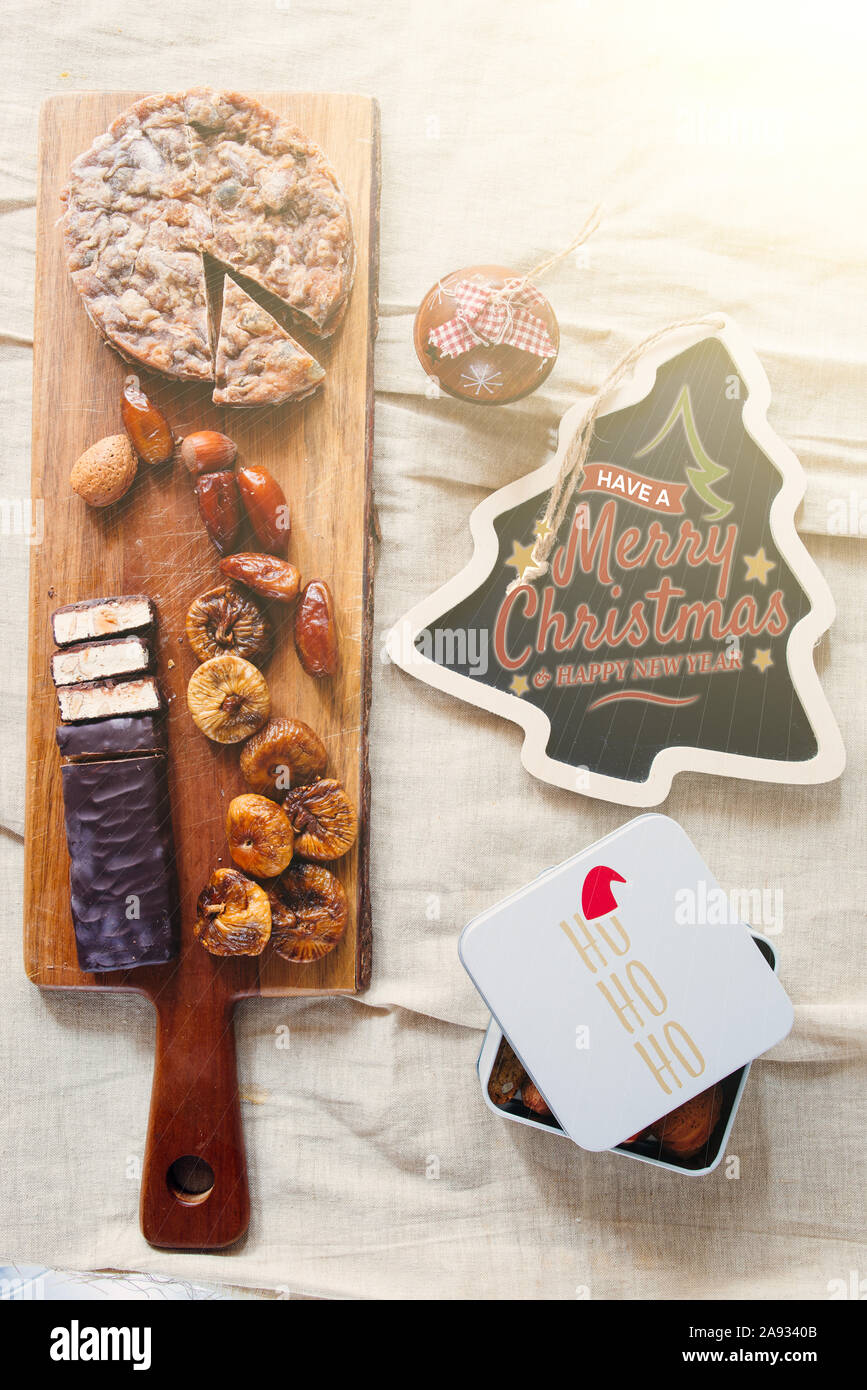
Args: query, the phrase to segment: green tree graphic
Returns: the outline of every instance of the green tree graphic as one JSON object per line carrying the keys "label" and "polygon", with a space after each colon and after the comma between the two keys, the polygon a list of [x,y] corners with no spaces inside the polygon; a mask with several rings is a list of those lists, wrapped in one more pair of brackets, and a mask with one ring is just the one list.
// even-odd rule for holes
{"label": "green tree graphic", "polygon": [[657,435],[636,454],[634,458],[640,458],[652,451],[667,437],[680,418],[682,422],[689,449],[696,466],[686,469],[686,475],[693,490],[710,510],[702,517],[706,521],[720,521],[732,511],[734,504],[719,497],[713,490],[713,486],[730,471],[712,459],[704,448],[696,427],[688,385],[684,384],[667,419]]}

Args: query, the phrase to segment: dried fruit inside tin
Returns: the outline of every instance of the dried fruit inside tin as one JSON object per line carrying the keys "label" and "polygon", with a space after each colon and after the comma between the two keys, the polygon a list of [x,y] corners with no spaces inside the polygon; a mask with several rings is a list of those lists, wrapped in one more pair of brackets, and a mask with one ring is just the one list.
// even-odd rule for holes
{"label": "dried fruit inside tin", "polygon": [[529,1078],[525,1078],[521,1087],[521,1098],[524,1106],[533,1113],[543,1117],[551,1116],[551,1111],[547,1103],[536,1086]]}
{"label": "dried fruit inside tin", "polygon": [[282,794],[292,787],[319,778],[325,772],[327,756],[324,744],[312,728],[303,721],[287,717],[276,717],[245,743],[240,760],[242,774],[253,790],[267,796]]}
{"label": "dried fruit inside tin", "polygon": [[272,918],[272,940],[278,955],[293,963],[306,964],[320,959],[335,948],[344,934],[348,917],[348,903],[342,886],[335,875],[321,865],[303,863],[294,866],[284,873],[269,893]]}
{"label": "dried fruit inside tin", "polygon": [[271,907],[266,891],[236,869],[216,869],[198,898],[194,936],[210,954],[221,956],[260,955],[271,936]]}
{"label": "dried fruit inside tin", "polygon": [[492,1101],[499,1106],[504,1105],[516,1099],[522,1083],[527,1077],[522,1065],[505,1037],[502,1037],[488,1083],[488,1093]]}
{"label": "dried fruit inside tin", "polygon": [[319,861],[332,861],[347,853],[356,840],[358,827],[356,812],[341,784],[332,778],[320,780],[293,788],[286,794],[283,804],[296,835],[295,853],[301,858]]}
{"label": "dried fruit inside tin", "polygon": [[714,1085],[681,1105],[651,1126],[652,1133],[661,1141],[663,1148],[676,1157],[692,1158],[706,1146],[719,1120],[722,1106],[722,1092],[719,1085]]}
{"label": "dried fruit inside tin", "polygon": [[190,646],[198,658],[203,661],[219,655],[233,654],[258,664],[267,654],[270,644],[270,626],[263,612],[252,598],[238,591],[229,583],[200,594],[193,602],[187,613],[185,627]]}

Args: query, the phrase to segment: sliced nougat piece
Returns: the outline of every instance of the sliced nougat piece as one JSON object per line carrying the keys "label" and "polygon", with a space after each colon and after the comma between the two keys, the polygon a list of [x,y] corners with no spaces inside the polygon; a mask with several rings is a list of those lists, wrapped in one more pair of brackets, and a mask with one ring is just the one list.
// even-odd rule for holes
{"label": "sliced nougat piece", "polygon": [[155,606],[145,593],[85,600],[58,608],[52,615],[53,639],[58,647],[138,631],[145,631],[153,627],[156,619]]}
{"label": "sliced nougat piece", "polygon": [[216,358],[216,388],[213,394],[213,403],[234,406],[276,405],[291,400],[299,400],[311,394],[324,379],[325,372],[312,356],[284,330],[276,320],[227,275],[224,280],[223,299]]}
{"label": "sliced nougat piece", "polygon": [[110,680],[83,683],[57,688],[57,695],[62,721],[69,723],[78,723],[133,715],[154,714],[163,709],[163,700],[156,680],[151,676],[124,680]]}
{"label": "sliced nougat piece", "polygon": [[55,686],[64,686],[124,676],[149,670],[152,664],[152,653],[150,645],[144,637],[133,635],[74,644],[54,653],[51,659],[51,674]]}

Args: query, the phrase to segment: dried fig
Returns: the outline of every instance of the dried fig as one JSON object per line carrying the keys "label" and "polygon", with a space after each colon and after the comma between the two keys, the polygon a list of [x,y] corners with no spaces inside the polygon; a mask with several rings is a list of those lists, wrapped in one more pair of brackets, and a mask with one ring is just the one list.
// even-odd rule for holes
{"label": "dried fig", "polygon": [[295,616],[294,637],[297,654],[305,671],[312,676],[320,678],[334,675],[338,666],[338,645],[333,600],[329,587],[324,581],[312,580],[305,587]]}
{"label": "dried fig", "polygon": [[295,786],[321,777],[325,770],[327,758],[326,750],[319,736],[304,721],[286,717],[270,719],[268,724],[245,743],[240,760],[242,774],[254,791],[270,796],[287,791]]}
{"label": "dried fig", "polygon": [[358,828],[356,812],[341,784],[333,779],[324,779],[290,789],[286,795],[283,804],[296,835],[296,853],[303,859],[331,862],[349,851],[355,841]]}
{"label": "dried fig", "polygon": [[216,869],[198,898],[194,935],[205,949],[217,956],[260,955],[271,934],[271,907],[266,891],[235,869]]}
{"label": "dried fig", "polygon": [[272,918],[272,939],[277,953],[288,961],[301,964],[316,961],[335,948],[343,935],[348,917],[348,905],[344,890],[338,879],[327,869],[319,865],[302,863],[288,870],[269,893]]}
{"label": "dried fig", "polygon": [[290,604],[298,595],[300,584],[300,573],[293,564],[270,555],[255,553],[240,553],[224,559],[220,562],[221,571],[229,577],[242,583],[255,592],[269,599]]}
{"label": "dried fig", "polygon": [[190,646],[198,658],[203,661],[222,654],[234,654],[256,663],[267,653],[270,643],[270,629],[267,619],[254,600],[227,584],[212,589],[196,598],[188,611],[185,626]]}
{"label": "dried fig", "polygon": [[271,878],[283,872],[291,862],[294,848],[294,833],[285,812],[273,801],[255,794],[242,794],[231,801],[227,811],[226,832],[232,858],[242,870],[258,877]]}
{"label": "dried fig", "polygon": [[187,699],[192,717],[198,728],[216,743],[238,743],[257,731],[267,719],[270,711],[270,693],[264,678],[253,664],[233,654],[207,659],[193,674],[188,684]]}
{"label": "dried fig", "polygon": [[720,1116],[722,1104],[722,1093],[719,1086],[715,1085],[684,1103],[655,1123],[651,1128],[666,1150],[676,1157],[689,1158],[701,1151],[707,1144]]}

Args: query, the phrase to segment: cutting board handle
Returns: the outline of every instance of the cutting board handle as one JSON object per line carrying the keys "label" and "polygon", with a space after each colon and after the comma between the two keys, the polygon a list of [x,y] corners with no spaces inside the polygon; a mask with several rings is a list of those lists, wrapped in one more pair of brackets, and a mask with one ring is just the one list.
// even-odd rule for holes
{"label": "cutting board handle", "polygon": [[151,996],[157,1012],[157,1043],[149,1123],[142,1182],[140,1215],[142,1232],[151,1245],[172,1249],[218,1249],[232,1244],[246,1232],[249,1218],[249,1198],[237,1076],[231,999],[220,990],[204,989],[194,1000],[188,999],[170,985]]}

